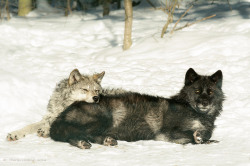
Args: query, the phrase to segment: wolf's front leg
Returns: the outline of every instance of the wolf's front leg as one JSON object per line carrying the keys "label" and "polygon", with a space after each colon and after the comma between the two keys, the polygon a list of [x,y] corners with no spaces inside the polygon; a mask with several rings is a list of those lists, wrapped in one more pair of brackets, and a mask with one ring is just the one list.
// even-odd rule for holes
{"label": "wolf's front leg", "polygon": [[194,139],[194,141],[196,144],[200,144],[203,143],[203,140],[199,131],[197,130],[196,130],[193,135]]}
{"label": "wolf's front leg", "polygon": [[81,149],[90,149],[92,145],[87,141],[74,139],[70,139],[69,142],[70,144],[77,147]]}
{"label": "wolf's front leg", "polygon": [[107,138],[106,136],[103,142],[103,145],[106,146],[114,146],[118,144],[117,140],[116,140],[113,138],[108,136]]}
{"label": "wolf's front leg", "polygon": [[19,130],[14,131],[10,133],[8,133],[7,138],[8,141],[15,141],[20,139],[26,136],[26,135],[36,133],[37,129],[42,125],[42,121],[39,122],[35,123],[34,123],[24,127],[25,128],[23,128]]}
{"label": "wolf's front leg", "polygon": [[43,123],[37,130],[37,135],[40,137],[48,138],[50,135],[50,130],[51,124],[55,121],[56,117],[55,116],[47,115],[45,118],[44,116]]}
{"label": "wolf's front leg", "polygon": [[206,144],[217,143],[220,141],[214,140],[209,140],[211,137],[211,133],[206,131],[202,131],[196,130],[193,135],[194,139],[194,143],[199,144]]}
{"label": "wolf's front leg", "polygon": [[10,133],[8,133],[7,138],[8,141],[15,141],[20,139],[26,136],[27,132],[23,131],[25,130],[19,129],[21,130],[17,130]]}
{"label": "wolf's front leg", "polygon": [[171,142],[179,144],[183,144],[184,146],[184,144],[193,143],[193,134],[192,136],[193,132],[191,131],[184,131],[177,129],[170,129],[172,130],[168,130],[158,134],[157,136],[156,134],[156,140],[160,140],[164,141]]}
{"label": "wolf's front leg", "polygon": [[99,144],[103,144],[105,146],[114,146],[118,145],[117,138],[118,138],[117,135],[118,135],[116,130],[114,129],[112,129],[110,130],[104,134],[103,135],[101,138],[102,138],[100,142],[99,140]]}
{"label": "wolf's front leg", "polygon": [[41,137],[48,138],[49,137],[50,129],[50,125],[47,123],[42,125],[41,126],[39,129],[38,127],[37,134],[40,138]]}
{"label": "wolf's front leg", "polygon": [[93,137],[89,137],[89,141],[95,143],[106,146],[116,146],[118,144],[117,140],[110,136],[95,136]]}

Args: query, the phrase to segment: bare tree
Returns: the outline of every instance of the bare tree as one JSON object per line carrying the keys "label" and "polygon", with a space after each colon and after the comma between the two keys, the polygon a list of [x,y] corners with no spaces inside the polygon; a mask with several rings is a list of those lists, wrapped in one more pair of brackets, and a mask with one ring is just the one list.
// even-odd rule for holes
{"label": "bare tree", "polygon": [[168,5],[168,1],[166,0],[166,8],[168,11],[168,17],[167,21],[162,30],[161,37],[162,39],[164,35],[168,28],[169,24],[173,22],[173,16],[174,14],[176,6],[177,8],[178,0],[169,0],[169,4]]}
{"label": "bare tree", "polygon": [[1,11],[4,1],[0,1],[0,18],[2,21],[2,9]]}
{"label": "bare tree", "polygon": [[105,16],[109,15],[110,10],[109,5],[110,7],[110,0],[103,0],[103,5],[102,3],[103,7],[103,16]]}
{"label": "bare tree", "polygon": [[[7,21],[8,20],[10,20],[9,3],[9,1],[7,0],[3,0],[1,1],[0,2],[0,19],[2,20],[4,17],[4,12],[6,12]],[[2,13],[2,8],[3,10],[3,16]]]}
{"label": "bare tree", "polygon": [[71,0],[67,0],[67,6],[65,10],[65,16],[67,16],[72,13],[71,7],[70,2],[71,4]]}
{"label": "bare tree", "polygon": [[[162,39],[163,37],[166,32],[168,28],[169,24],[173,23],[173,18],[176,7],[180,6],[179,5],[179,4],[178,0],[166,0],[166,8],[163,9],[164,11],[167,10],[168,17],[167,22],[164,26],[162,30],[161,37]],[[173,34],[175,30],[176,31],[177,31],[190,26],[205,20],[212,18],[216,16],[215,14],[201,19],[191,23],[185,23],[187,24],[181,27],[177,28],[176,28],[178,24],[181,20],[188,12],[193,6],[194,5],[190,6],[180,18],[176,22],[173,28],[172,29],[170,34]],[[194,1],[196,2],[198,0]]]}
{"label": "bare tree", "polygon": [[5,7],[7,16],[7,20],[10,20],[10,15],[9,8],[9,4],[8,0],[6,0],[6,2]]}
{"label": "bare tree", "polygon": [[125,12],[125,27],[124,34],[123,49],[126,50],[130,48],[132,44],[131,35],[132,37],[132,25],[133,15],[132,0],[124,0]]}
{"label": "bare tree", "polygon": [[19,0],[18,9],[18,15],[21,16],[25,16],[31,11],[32,7],[32,0]]}

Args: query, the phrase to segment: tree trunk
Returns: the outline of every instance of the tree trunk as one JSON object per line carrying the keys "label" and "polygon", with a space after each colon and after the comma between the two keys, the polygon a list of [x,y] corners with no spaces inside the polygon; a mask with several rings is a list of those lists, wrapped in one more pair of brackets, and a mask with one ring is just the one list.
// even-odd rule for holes
{"label": "tree trunk", "polygon": [[9,4],[8,0],[6,0],[5,8],[6,10],[7,16],[7,20],[10,20],[10,15],[9,8]]}
{"label": "tree trunk", "polygon": [[133,15],[132,0],[124,0],[125,12],[125,27],[124,34],[123,49],[126,50],[130,48],[132,44],[131,36],[132,32],[132,25]]}
{"label": "tree trunk", "polygon": [[32,7],[32,0],[19,0],[18,11],[18,15],[21,16],[25,16],[31,11]]}
{"label": "tree trunk", "polygon": [[0,1],[0,18],[2,21],[2,10],[1,10],[3,5],[3,1]]}
{"label": "tree trunk", "polygon": [[71,7],[70,3],[71,5],[71,0],[67,0],[67,6],[65,10],[65,16],[67,16],[72,13]]}
{"label": "tree trunk", "polygon": [[110,7],[109,9],[110,5],[110,0],[103,0],[103,16],[108,16],[110,11]]}

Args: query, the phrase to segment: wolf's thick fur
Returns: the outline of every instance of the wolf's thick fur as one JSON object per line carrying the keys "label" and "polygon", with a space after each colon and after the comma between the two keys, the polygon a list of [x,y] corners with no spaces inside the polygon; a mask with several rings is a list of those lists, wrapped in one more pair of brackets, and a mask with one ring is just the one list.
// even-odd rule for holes
{"label": "wolf's thick fur", "polygon": [[80,148],[86,149],[91,147],[90,142],[108,145],[116,145],[118,140],[132,141],[143,140],[159,140],[172,142],[180,144],[195,143],[208,143],[213,131],[215,127],[214,122],[222,110],[222,103],[224,99],[224,95],[222,91],[222,73],[220,70],[210,76],[202,76],[197,74],[193,69],[189,69],[186,74],[185,80],[185,84],[180,93],[174,96],[169,99],[165,98],[146,95],[130,92],[109,96],[100,96],[100,102],[97,104],[91,104],[84,102],[76,102],[67,108],[53,123],[50,130],[50,137],[56,141],[68,142],[71,144]]}
{"label": "wolf's thick fur", "polygon": [[81,75],[79,71],[75,68],[70,74],[69,78],[61,81],[57,84],[55,89],[49,101],[47,109],[48,113],[40,122],[34,123],[23,128],[19,130],[12,132],[8,134],[7,139],[10,141],[16,140],[21,138],[28,134],[31,134],[37,132],[39,136],[48,137],[49,133],[50,125],[61,112],[75,101],[84,101],[90,103],[99,103],[99,96],[102,91],[102,88],[100,84],[105,72],[97,74],[91,75]]}

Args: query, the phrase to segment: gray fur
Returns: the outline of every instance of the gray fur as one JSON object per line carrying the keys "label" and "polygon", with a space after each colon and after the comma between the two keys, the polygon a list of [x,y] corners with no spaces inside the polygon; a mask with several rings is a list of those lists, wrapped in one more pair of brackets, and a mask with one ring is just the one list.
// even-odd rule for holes
{"label": "gray fur", "polygon": [[160,130],[163,124],[162,125],[163,119],[163,114],[164,108],[165,110],[167,106],[168,108],[168,103],[164,101],[162,101],[161,104],[160,104],[158,109],[154,109],[148,110],[150,111],[146,114],[145,119],[151,129],[154,133],[158,133]]}
{"label": "gray fur", "polygon": [[[105,72],[97,74],[89,75],[83,75],[76,69],[70,73],[69,79],[64,79],[57,84],[55,89],[52,94],[47,107],[48,114],[39,122],[29,125],[19,130],[14,131],[8,134],[7,140],[12,141],[17,140],[25,136],[25,135],[34,133],[38,132],[38,135],[44,137],[49,137],[49,131],[51,124],[59,114],[75,101],[84,101],[90,103],[99,103],[99,96],[102,91],[102,88],[100,84]],[[106,93],[108,95],[108,89]],[[95,96],[95,101],[94,99]]]}
{"label": "gray fur", "polygon": [[117,89],[103,89],[102,91],[102,95],[106,96],[115,95],[123,94],[129,92],[123,89],[119,88]]}
{"label": "gray fur", "polygon": [[115,127],[119,126],[121,122],[125,119],[127,112],[126,113],[126,108],[122,102],[118,102],[113,104],[116,106],[113,106],[117,109],[114,109],[113,113],[112,111],[113,123],[113,127]]}

